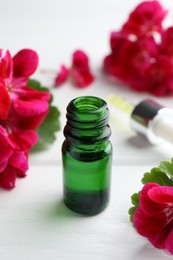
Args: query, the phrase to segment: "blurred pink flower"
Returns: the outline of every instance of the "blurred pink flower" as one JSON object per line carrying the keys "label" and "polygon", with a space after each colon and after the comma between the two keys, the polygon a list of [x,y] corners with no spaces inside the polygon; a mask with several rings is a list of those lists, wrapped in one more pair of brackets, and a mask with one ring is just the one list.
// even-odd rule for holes
{"label": "blurred pink flower", "polygon": [[60,70],[57,74],[54,81],[54,86],[57,87],[61,85],[69,78],[72,80],[73,85],[79,88],[83,88],[88,86],[93,82],[94,78],[94,77],[90,69],[89,63],[89,59],[87,55],[84,51],[80,50],[77,50],[73,53],[72,58],[72,63],[69,69],[64,65],[61,65],[61,69]]}
{"label": "blurred pink flower", "polygon": [[90,70],[89,63],[89,59],[85,52],[82,51],[82,50],[78,50],[74,52],[72,58],[72,65],[70,75],[71,73],[71,77],[75,85],[80,88],[83,88],[88,86],[93,82],[94,78],[94,77]]}
{"label": "blurred pink flower", "polygon": [[113,32],[110,35],[110,42],[111,52],[104,58],[103,65],[104,68],[107,73],[126,84],[131,88],[137,91],[146,91],[158,96],[172,95],[173,93],[173,27],[163,30],[162,23],[167,13],[158,1],[144,1],[135,8],[130,15],[128,19],[119,31]]}
{"label": "blurred pink flower", "polygon": [[162,32],[163,28],[162,27],[162,22],[166,16],[167,15],[167,11],[162,8],[161,4],[157,1],[144,1],[135,8],[130,14],[128,19],[123,26],[122,29],[123,32],[127,32],[131,34],[135,34],[138,37],[149,36],[154,32]]}

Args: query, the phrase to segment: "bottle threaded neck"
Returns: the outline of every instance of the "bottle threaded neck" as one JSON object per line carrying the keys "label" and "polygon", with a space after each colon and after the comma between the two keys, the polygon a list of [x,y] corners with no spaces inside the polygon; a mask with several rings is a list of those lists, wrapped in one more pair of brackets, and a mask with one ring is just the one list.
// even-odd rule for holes
{"label": "bottle threaded neck", "polygon": [[64,134],[67,139],[71,141],[81,141],[84,143],[92,143],[96,141],[102,140],[106,140],[110,137],[111,133],[110,128],[108,124],[109,116],[109,111],[106,102],[102,99],[97,97],[91,96],[83,96],[72,100],[67,107],[67,113],[66,115],[67,121],[66,125],[64,129]]}

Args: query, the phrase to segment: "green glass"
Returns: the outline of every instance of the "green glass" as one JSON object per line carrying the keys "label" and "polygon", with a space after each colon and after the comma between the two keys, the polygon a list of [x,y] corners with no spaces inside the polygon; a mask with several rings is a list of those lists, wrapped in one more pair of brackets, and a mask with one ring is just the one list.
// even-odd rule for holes
{"label": "green glass", "polygon": [[106,102],[100,98],[92,96],[83,96],[75,99],[70,102],[67,108],[67,122],[64,131],[65,140],[62,146],[64,190],[64,204],[70,209],[76,212],[87,215],[93,215],[102,211],[109,203],[110,187],[111,172],[112,150],[112,146],[109,140],[108,140],[111,134],[110,126],[108,125],[109,113]]}

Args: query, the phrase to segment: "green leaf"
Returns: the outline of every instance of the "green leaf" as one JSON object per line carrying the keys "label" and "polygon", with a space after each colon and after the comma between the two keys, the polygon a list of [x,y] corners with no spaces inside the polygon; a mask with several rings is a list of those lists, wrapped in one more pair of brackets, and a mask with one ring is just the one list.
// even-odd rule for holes
{"label": "green leaf", "polygon": [[173,186],[173,181],[169,178],[165,172],[160,169],[160,167],[156,167],[152,169],[151,170],[150,172],[146,172],[143,177],[141,181],[144,185],[145,184],[149,182],[153,182],[157,183],[162,186]]}
{"label": "green leaf", "polygon": [[27,85],[35,89],[39,89],[41,87],[41,83],[37,80],[29,78],[31,79],[28,80],[28,84]]}
{"label": "green leaf", "polygon": [[[60,113],[57,107],[56,107],[52,105],[53,98],[52,94],[51,96],[51,99],[49,103],[49,111],[45,119],[42,124],[41,124],[37,130],[39,136],[39,140],[36,144],[32,149],[32,151],[36,151],[44,149],[48,146],[52,144],[56,139],[56,132],[60,130],[60,123],[59,121]],[[28,84],[28,86],[35,89],[39,91],[47,91],[51,94],[49,88],[42,86],[40,82],[34,79],[29,79]]]}
{"label": "green leaf", "polygon": [[140,192],[136,193],[134,193],[131,197],[131,201],[134,206],[131,207],[128,212],[130,216],[130,221],[133,222],[132,219],[133,221],[133,216],[135,211],[139,205],[139,196]]}
{"label": "green leaf", "polygon": [[139,194],[140,192],[133,194],[131,197],[132,204],[135,206],[139,206]]}
{"label": "green leaf", "polygon": [[169,176],[170,176],[170,177],[173,181],[173,160],[172,158],[171,162],[165,161],[161,161],[159,167],[159,168]]}
{"label": "green leaf", "polygon": [[55,140],[56,139],[55,132],[61,129],[60,128],[59,120],[56,119],[58,119],[60,114],[57,108],[53,106],[51,106],[48,114],[46,118],[39,129],[38,130],[39,135],[40,139],[40,141],[46,141],[46,143],[52,144]]}

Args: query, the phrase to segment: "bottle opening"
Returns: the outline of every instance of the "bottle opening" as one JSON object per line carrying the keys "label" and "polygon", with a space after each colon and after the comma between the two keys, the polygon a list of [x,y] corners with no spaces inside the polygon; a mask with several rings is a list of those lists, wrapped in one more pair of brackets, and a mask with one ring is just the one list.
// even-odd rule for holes
{"label": "bottle opening", "polygon": [[103,107],[106,103],[101,99],[97,97],[91,96],[83,96],[85,97],[80,97],[74,100],[74,106],[78,112],[94,112]]}
{"label": "bottle opening", "polygon": [[72,125],[70,124],[76,125],[76,122],[81,123],[86,123],[90,124],[98,122],[98,126],[106,124],[108,121],[109,112],[107,106],[106,102],[102,99],[98,97],[92,96],[81,96],[77,98],[76,98],[71,101],[67,107],[67,112],[66,116],[69,124]]}
{"label": "bottle opening", "polygon": [[76,140],[90,144],[100,140],[107,140],[110,136],[111,133],[109,125],[108,126],[109,112],[106,102],[102,99],[98,97],[92,96],[82,96],[72,100],[67,107],[67,113],[66,115],[67,121],[66,125],[64,129],[64,134],[66,138],[74,142]]}

